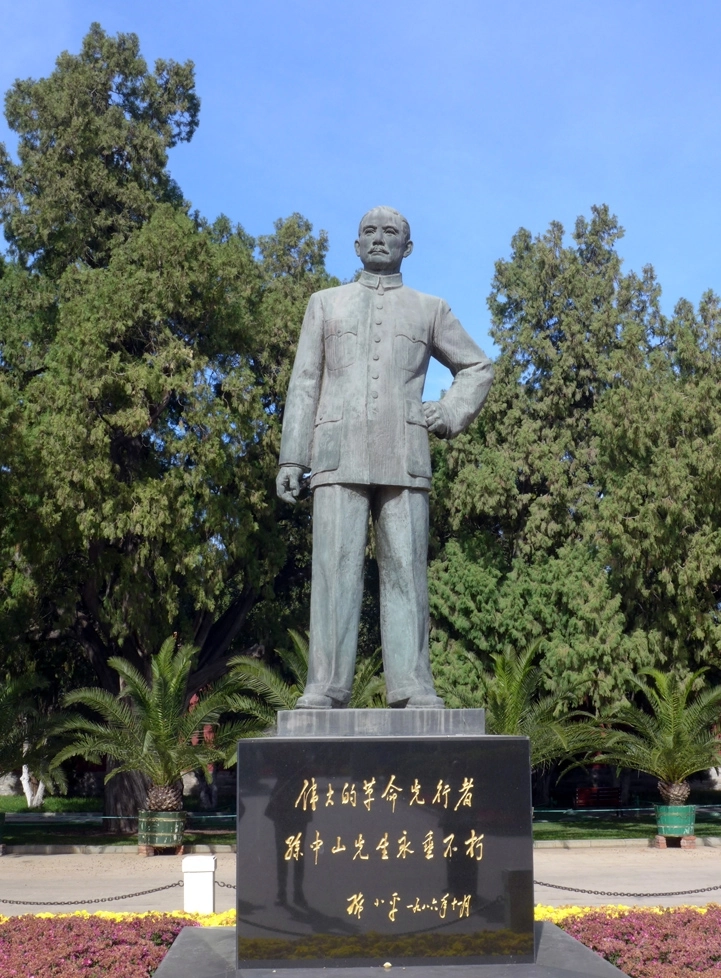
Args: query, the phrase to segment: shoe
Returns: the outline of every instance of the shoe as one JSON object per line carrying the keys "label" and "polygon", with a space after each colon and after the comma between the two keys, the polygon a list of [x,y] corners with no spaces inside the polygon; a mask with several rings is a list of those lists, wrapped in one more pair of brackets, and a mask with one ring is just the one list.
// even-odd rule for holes
{"label": "shoe", "polygon": [[405,708],[416,709],[445,709],[445,704],[443,700],[433,692],[422,693],[414,694],[406,701]]}
{"label": "shoe", "polygon": [[328,709],[341,708],[343,704],[329,696],[323,694],[311,693],[304,693],[296,702],[294,709]]}

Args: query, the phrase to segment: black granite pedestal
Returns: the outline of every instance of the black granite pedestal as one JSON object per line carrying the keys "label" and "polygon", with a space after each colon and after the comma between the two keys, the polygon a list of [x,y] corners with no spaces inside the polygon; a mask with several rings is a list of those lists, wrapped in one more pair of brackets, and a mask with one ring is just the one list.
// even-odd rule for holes
{"label": "black granite pedestal", "polygon": [[622,973],[552,925],[534,925],[529,743],[526,738],[484,735],[484,711],[407,710],[302,710],[279,714],[277,735],[241,741],[238,746],[237,928],[184,929],[157,974],[159,978],[267,978],[272,974],[301,978],[332,969],[334,978],[360,978],[400,968],[412,978],[516,978],[611,978]]}
{"label": "black granite pedestal", "polygon": [[307,967],[396,965],[514,963],[533,962],[533,900],[529,746],[527,738],[465,734],[394,736],[281,736],[243,740],[238,747],[238,784],[244,811],[238,825],[237,902],[238,965],[239,969]]}

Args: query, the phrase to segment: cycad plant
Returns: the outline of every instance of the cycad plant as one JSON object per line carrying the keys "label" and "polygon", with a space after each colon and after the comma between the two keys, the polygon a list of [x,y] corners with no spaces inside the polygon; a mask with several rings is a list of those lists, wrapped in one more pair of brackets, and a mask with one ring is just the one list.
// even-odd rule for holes
{"label": "cycad plant", "polygon": [[694,688],[707,670],[702,669],[681,679],[654,669],[645,669],[633,682],[646,701],[646,709],[630,702],[619,707],[607,718],[613,723],[608,744],[596,760],[649,774],[657,778],[659,792],[666,805],[684,805],[690,793],[688,778],[693,774],[721,765],[721,742],[717,731],[721,713],[721,687],[707,688],[695,693]]}
{"label": "cycad plant", "polygon": [[537,641],[520,653],[510,647],[491,655],[492,670],[484,670],[476,656],[466,653],[475,673],[473,687],[461,687],[439,680],[438,686],[450,705],[468,708],[486,708],[486,731],[491,734],[526,736],[530,739],[532,769],[538,771],[548,768],[555,762],[567,760],[590,749],[597,741],[598,735],[587,714],[575,710],[558,716],[558,698],[541,692],[542,672],[534,663],[540,646]]}
{"label": "cycad plant", "polygon": [[[290,649],[276,649],[280,662],[280,668],[267,665],[256,659],[245,656],[234,657],[229,662],[230,671],[227,679],[238,691],[231,701],[234,710],[256,718],[265,728],[274,724],[277,710],[291,710],[304,691],[308,670],[308,639],[293,629],[288,629],[291,642]],[[377,650],[372,656],[359,662],[356,669],[349,707],[366,708],[385,706],[384,683],[378,674],[381,666],[381,651]]]}
{"label": "cycad plant", "polygon": [[[105,755],[118,763],[106,776],[106,781],[123,772],[138,771],[148,780],[147,809],[151,811],[179,812],[182,808],[182,774],[201,768],[209,778],[208,764],[231,759],[236,740],[259,730],[259,723],[251,718],[220,724],[220,717],[229,710],[227,685],[222,680],[210,692],[200,693],[191,709],[188,704],[188,680],[196,652],[191,646],[178,647],[172,636],[152,658],[150,682],[124,658],[114,657],[107,662],[120,675],[121,691],[116,696],[100,688],[84,688],[72,692],[64,699],[67,706],[82,705],[100,716],[98,720],[79,713],[68,715],[56,728],[59,732],[73,736],[72,742],[58,753],[52,762],[56,766],[74,755],[99,763]],[[213,727],[212,739],[203,735],[206,725]]]}

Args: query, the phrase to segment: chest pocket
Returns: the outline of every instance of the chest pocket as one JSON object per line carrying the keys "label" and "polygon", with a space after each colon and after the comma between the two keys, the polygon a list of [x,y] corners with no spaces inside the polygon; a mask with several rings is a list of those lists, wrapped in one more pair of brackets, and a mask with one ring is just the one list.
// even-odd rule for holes
{"label": "chest pocket", "polygon": [[357,321],[349,319],[335,319],[325,321],[324,328],[325,356],[327,368],[332,371],[342,369],[353,364],[357,357],[357,336],[358,326]]}
{"label": "chest pocket", "polygon": [[423,368],[426,362],[427,344],[426,332],[419,327],[409,324],[402,324],[397,327],[394,339],[394,355],[396,364],[404,370],[414,373]]}

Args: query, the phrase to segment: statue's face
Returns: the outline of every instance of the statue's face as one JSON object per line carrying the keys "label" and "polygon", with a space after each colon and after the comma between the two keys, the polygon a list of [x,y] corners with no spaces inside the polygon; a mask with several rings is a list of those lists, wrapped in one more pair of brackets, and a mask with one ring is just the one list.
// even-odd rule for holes
{"label": "statue's face", "polygon": [[371,211],[363,218],[359,232],[359,237],[355,244],[355,251],[360,258],[365,270],[378,274],[391,274],[399,272],[403,258],[411,253],[413,246],[412,242],[406,239],[406,233],[399,216],[383,208],[378,208]]}

